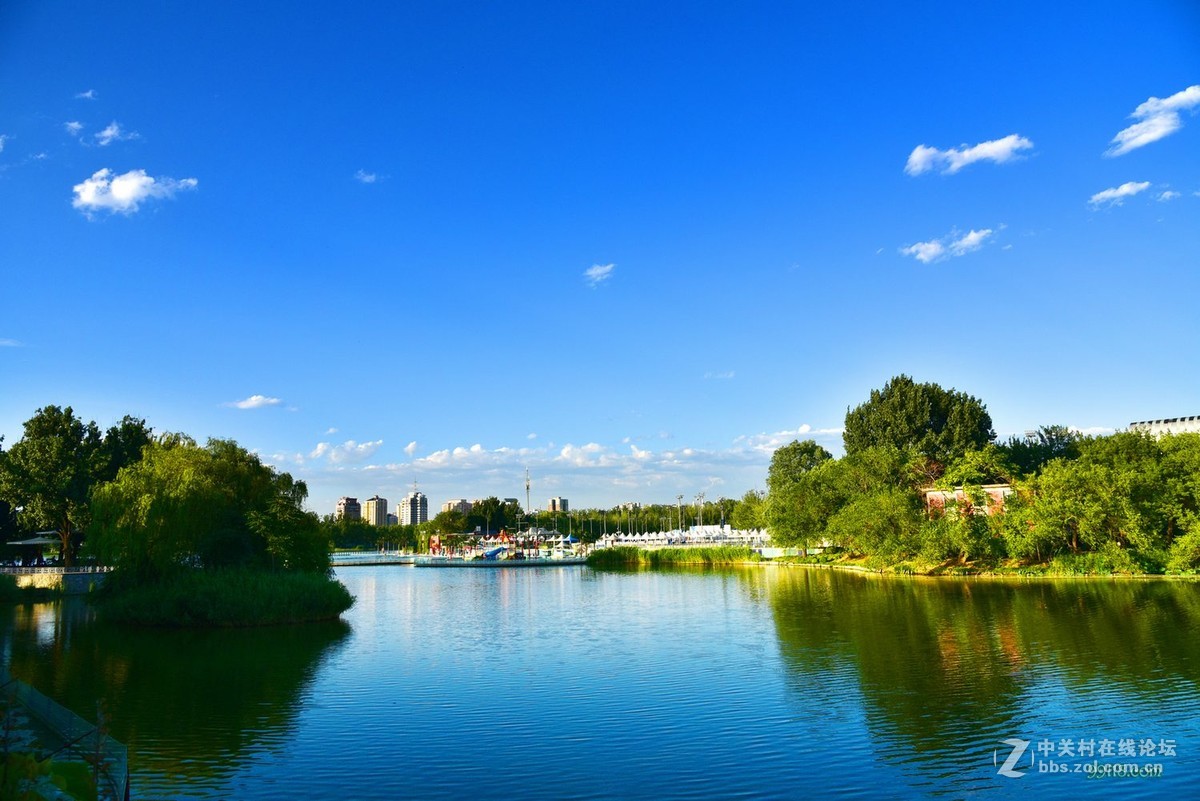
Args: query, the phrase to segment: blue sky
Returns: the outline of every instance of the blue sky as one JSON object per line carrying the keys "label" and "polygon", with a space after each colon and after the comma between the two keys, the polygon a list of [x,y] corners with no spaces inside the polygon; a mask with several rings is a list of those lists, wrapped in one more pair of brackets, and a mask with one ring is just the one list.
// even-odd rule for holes
{"label": "blue sky", "polygon": [[808,435],[837,452],[844,413],[899,372],[968,392],[985,401],[1001,437],[1052,422],[1103,432],[1143,419],[1200,413],[1200,277],[1200,6],[1193,2],[1057,4],[867,3],[155,3],[77,4],[48,0],[0,6],[0,432],[11,445],[37,407],[60,403],[105,426],[131,412],[161,430],[232,438],[309,483],[311,508],[328,513],[339,495],[401,497],[416,479],[435,507],[451,497],[521,496],[528,466],[535,508],[562,494],[576,507],[739,495],[762,486],[772,448]]}

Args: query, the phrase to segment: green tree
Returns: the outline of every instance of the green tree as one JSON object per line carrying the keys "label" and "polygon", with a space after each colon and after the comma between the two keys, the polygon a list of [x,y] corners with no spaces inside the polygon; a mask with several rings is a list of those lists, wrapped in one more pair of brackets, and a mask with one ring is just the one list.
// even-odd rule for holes
{"label": "green tree", "polygon": [[436,515],[428,524],[433,533],[446,534],[453,534],[466,532],[469,527],[467,516],[457,510],[444,510]]}
{"label": "green tree", "polygon": [[1054,459],[1076,459],[1080,454],[1080,444],[1083,439],[1082,435],[1062,425],[1040,426],[1032,436],[1021,437],[1013,436],[1006,442],[998,446],[1015,472],[1026,476],[1039,472],[1047,463]]}
{"label": "green tree", "polygon": [[850,456],[872,447],[889,446],[902,451],[914,449],[928,459],[943,466],[972,448],[980,448],[995,439],[991,419],[983,403],[972,396],[953,390],[946,390],[934,383],[916,383],[908,375],[900,375],[890,380],[882,390],[872,390],[868,401],[847,412],[843,436],[846,454]]}
{"label": "green tree", "polygon": [[765,526],[764,516],[765,494],[755,490],[749,490],[735,505],[730,516],[733,528],[740,530],[752,530],[761,528]]}
{"label": "green tree", "polygon": [[993,444],[989,444],[980,449],[970,449],[952,462],[946,470],[939,484],[949,488],[960,486],[980,486],[985,484],[1008,483],[1014,478],[1015,470],[1008,461],[1008,454],[1004,448]]}
{"label": "green tree", "polygon": [[[20,537],[20,532],[15,511],[7,501],[0,497],[0,544]],[[3,461],[8,457],[3,448],[3,437],[0,435],[0,482],[4,473]]]}
{"label": "green tree", "polygon": [[919,549],[918,531],[922,521],[914,493],[898,488],[887,488],[876,492],[854,498],[836,511],[830,518],[827,530],[831,543],[859,553],[893,559],[915,554]]}
{"label": "green tree", "polygon": [[308,488],[285,473],[280,474],[231,441],[211,440],[202,448],[186,437],[168,436],[144,448],[142,460],[122,469],[115,480],[97,488],[93,496],[94,525],[90,546],[100,559],[142,580],[155,580],[183,567],[217,568],[238,566],[311,571],[328,570],[328,537],[315,518],[301,509]]}
{"label": "green tree", "polygon": [[824,479],[810,480],[810,476],[833,457],[826,450],[812,440],[793,442],[776,450],[769,465],[767,480],[768,492],[762,516],[771,534],[772,540],[782,545],[800,545],[806,550],[823,534],[826,497]]}
{"label": "green tree", "polygon": [[105,431],[99,451],[94,479],[98,482],[110,481],[115,478],[120,469],[141,459],[142,450],[153,441],[153,430],[146,424],[145,420],[126,415],[115,425],[110,427]]}
{"label": "green tree", "polygon": [[494,495],[474,503],[470,511],[466,516],[467,527],[463,530],[473,530],[476,526],[485,534],[498,532],[502,528],[510,528],[515,529],[520,516],[519,505],[504,503]]}
{"label": "green tree", "polygon": [[87,424],[75,416],[71,407],[45,406],[25,422],[23,436],[0,463],[0,497],[17,509],[19,522],[30,529],[54,529],[61,539],[64,564],[73,565],[78,548],[78,532],[86,528],[89,517],[89,495],[100,465],[102,437],[94,421]]}

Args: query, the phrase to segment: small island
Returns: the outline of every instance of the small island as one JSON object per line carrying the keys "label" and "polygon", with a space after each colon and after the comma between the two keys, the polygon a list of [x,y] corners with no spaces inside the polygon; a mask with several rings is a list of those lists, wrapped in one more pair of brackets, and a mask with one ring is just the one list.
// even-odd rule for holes
{"label": "small island", "polygon": [[316,515],[302,508],[308,492],[305,483],[274,469],[231,440],[211,439],[202,447],[185,434],[153,434],[143,420],[127,417],[102,435],[96,424],[80,421],[69,407],[47,406],[25,423],[24,437],[7,452],[0,451],[0,498],[17,510],[26,525],[52,528],[62,541],[57,561],[68,568],[81,561],[113,568],[90,597],[103,620],[149,626],[248,626],[298,623],[336,618],[354,603],[352,595],[332,576],[329,539]]}

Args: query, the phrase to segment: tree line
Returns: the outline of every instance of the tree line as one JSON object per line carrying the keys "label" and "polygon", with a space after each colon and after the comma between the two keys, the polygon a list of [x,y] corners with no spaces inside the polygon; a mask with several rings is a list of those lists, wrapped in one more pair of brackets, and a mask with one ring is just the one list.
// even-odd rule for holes
{"label": "tree line", "polygon": [[[1134,572],[1191,571],[1200,567],[1200,433],[1155,438],[1133,430],[1089,438],[1059,425],[1043,426],[1031,435],[998,442],[986,406],[975,397],[900,375],[845,415],[844,456],[837,459],[814,441],[795,441],[775,451],[768,471],[766,496],[748,493],[739,506],[767,526],[775,542],[805,548],[827,545],[889,564],[910,562],[927,566],[960,564],[983,565],[1053,563],[1066,572]],[[927,509],[924,490],[962,488],[963,500]],[[983,490],[987,484],[1007,484],[1012,492],[998,505]]]}
{"label": "tree line", "polygon": [[305,483],[263,464],[258,457],[230,440],[211,439],[203,446],[184,434],[157,434],[141,419],[128,416],[106,431],[77,417],[71,407],[45,406],[24,423],[23,437],[8,450],[0,449],[0,526],[6,541],[42,529],[55,532],[61,543],[62,560],[69,566],[83,555],[120,568],[128,580],[153,582],[186,567],[260,569],[270,571],[324,572],[329,570],[328,539],[316,515],[302,509],[308,491]]}

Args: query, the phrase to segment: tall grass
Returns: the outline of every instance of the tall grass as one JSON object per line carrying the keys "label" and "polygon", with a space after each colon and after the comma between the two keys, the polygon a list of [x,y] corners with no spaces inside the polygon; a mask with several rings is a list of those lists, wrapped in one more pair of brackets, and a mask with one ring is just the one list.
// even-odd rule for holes
{"label": "tall grass", "polygon": [[178,627],[201,626],[249,626],[298,623],[336,618],[353,604],[355,600],[343,584],[323,574],[302,572],[272,572],[243,569],[223,570],[187,570],[152,583],[111,582],[95,598],[99,617],[104,620],[152,626]]}
{"label": "tall grass", "polygon": [[15,576],[7,574],[0,574],[0,603],[33,603],[60,598],[63,592],[59,589],[32,587],[19,587]]}
{"label": "tall grass", "polygon": [[615,568],[636,566],[663,567],[689,565],[732,565],[760,561],[762,555],[747,547],[723,546],[679,548],[669,548],[650,550],[641,549],[634,546],[621,546],[593,551],[588,558],[588,565],[595,568]]}

